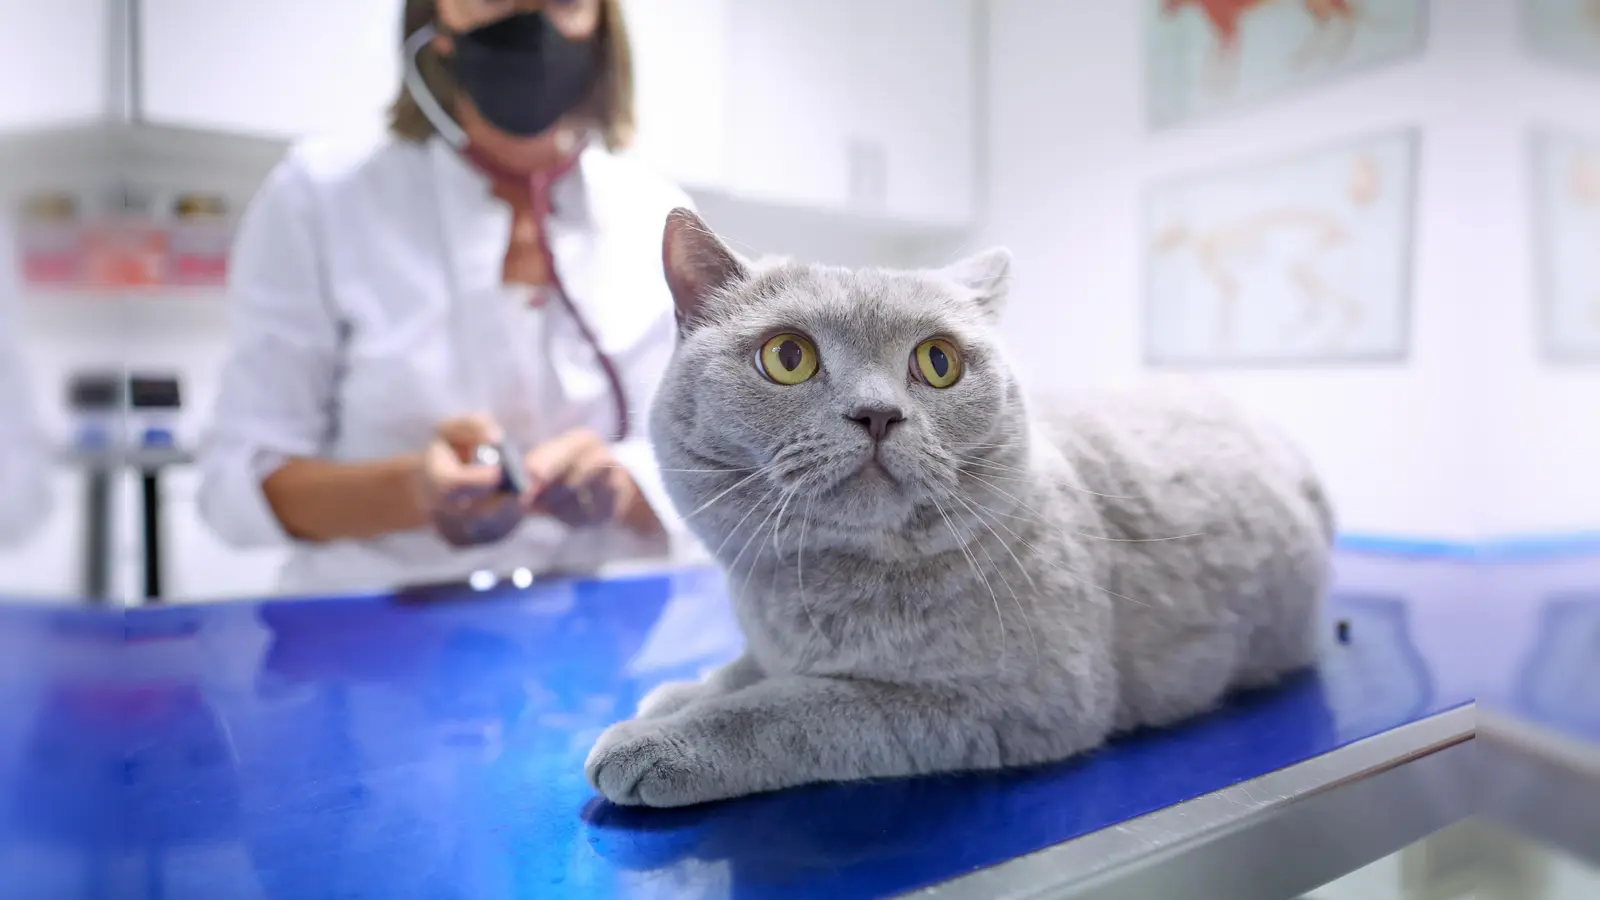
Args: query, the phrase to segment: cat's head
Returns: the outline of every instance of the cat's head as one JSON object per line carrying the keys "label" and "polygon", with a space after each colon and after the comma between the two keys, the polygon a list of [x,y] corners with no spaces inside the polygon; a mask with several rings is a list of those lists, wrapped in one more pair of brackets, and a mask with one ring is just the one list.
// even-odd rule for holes
{"label": "cat's head", "polygon": [[668,218],[664,238],[664,268],[677,310],[680,340],[651,412],[652,434],[670,494],[696,533],[726,560],[752,534],[781,545],[802,520],[816,541],[865,545],[943,535],[972,518],[968,505],[993,503],[992,486],[1013,481],[1026,450],[1026,419],[1017,385],[996,341],[994,325],[1006,293],[1010,255],[994,249],[939,270],[911,272],[840,268],[783,261],[752,263],[732,252],[695,214],[679,209]]}

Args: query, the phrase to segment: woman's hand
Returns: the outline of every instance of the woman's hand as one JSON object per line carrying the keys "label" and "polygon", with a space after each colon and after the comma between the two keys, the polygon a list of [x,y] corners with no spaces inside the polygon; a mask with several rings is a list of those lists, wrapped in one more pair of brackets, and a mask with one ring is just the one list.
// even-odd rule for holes
{"label": "woman's hand", "polygon": [[459,547],[490,543],[500,540],[513,530],[525,515],[523,498],[501,491],[502,472],[500,466],[477,463],[474,454],[480,445],[501,441],[503,434],[499,426],[487,415],[475,414],[445,420],[437,426],[434,438],[423,455],[418,473],[419,501],[441,536],[448,542]]}
{"label": "woman's hand", "polygon": [[660,522],[628,472],[613,457],[607,444],[600,436],[587,429],[576,429],[542,445],[526,454],[526,465],[534,486],[530,511],[552,517],[573,528],[589,528],[616,522],[644,535],[661,530]]}

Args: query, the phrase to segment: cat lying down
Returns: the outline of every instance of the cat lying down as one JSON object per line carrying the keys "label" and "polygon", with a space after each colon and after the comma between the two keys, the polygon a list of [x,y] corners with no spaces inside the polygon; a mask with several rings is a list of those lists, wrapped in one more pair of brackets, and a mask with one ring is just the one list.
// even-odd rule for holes
{"label": "cat lying down", "polygon": [[651,432],[671,497],[724,569],[746,641],[745,655],[697,683],[667,684],[646,696],[637,715],[601,735],[585,764],[590,783],[616,804],[672,807],[812,783],[1030,765],[1073,756],[1126,729],[1172,723],[1212,708],[1229,688],[1264,685],[1313,662],[1333,528],[1332,512],[1305,458],[1275,433],[1248,422],[1215,397],[1169,390],[1087,398],[1051,405],[1025,397],[994,332],[1011,260],[1004,250],[989,251],[937,272],[850,270],[785,262],[756,268],[735,255],[693,214],[679,209],[667,220],[663,254],[682,336],[651,413]]}

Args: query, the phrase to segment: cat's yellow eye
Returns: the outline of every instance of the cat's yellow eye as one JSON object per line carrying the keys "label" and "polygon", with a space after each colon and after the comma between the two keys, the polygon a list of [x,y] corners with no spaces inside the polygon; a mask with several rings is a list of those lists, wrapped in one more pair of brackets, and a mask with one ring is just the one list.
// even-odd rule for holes
{"label": "cat's yellow eye", "polygon": [[941,338],[935,338],[922,342],[913,353],[911,367],[915,376],[929,386],[940,389],[949,388],[961,379],[963,372],[961,353],[951,341]]}
{"label": "cat's yellow eye", "polygon": [[803,336],[792,333],[783,333],[766,340],[759,353],[757,361],[759,368],[768,379],[778,384],[791,386],[800,384],[810,379],[817,373],[819,366],[818,354],[812,342]]}

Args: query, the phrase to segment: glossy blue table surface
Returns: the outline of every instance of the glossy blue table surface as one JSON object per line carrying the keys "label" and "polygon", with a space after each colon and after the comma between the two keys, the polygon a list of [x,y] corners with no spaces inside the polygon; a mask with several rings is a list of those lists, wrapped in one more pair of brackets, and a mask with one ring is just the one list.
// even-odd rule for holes
{"label": "glossy blue table surface", "polygon": [[[208,604],[129,613],[0,607],[0,893],[7,897],[252,898],[877,897],[929,885],[1269,772],[1488,694],[1577,733],[1600,734],[1593,702],[1559,686],[1580,677],[1600,684],[1600,566],[1593,558],[1485,566],[1468,560],[1342,556],[1322,667],[1275,690],[1233,697],[1220,711],[1174,730],[1130,736],[1080,760],[1023,772],[811,788],[682,811],[623,810],[596,800],[581,767],[593,739],[659,681],[693,677],[736,654],[740,641],[718,573],[696,570],[665,576],[476,591],[465,587],[356,598]],[[1335,641],[1333,619],[1350,621],[1350,641]]]}
{"label": "glossy blue table surface", "polygon": [[1509,562],[1485,570],[1483,592],[1494,599],[1499,626],[1518,639],[1511,671],[1502,679],[1481,689],[1476,698],[1480,704],[1567,738],[1593,745],[1600,754],[1600,556],[1578,556],[1539,562]]}

